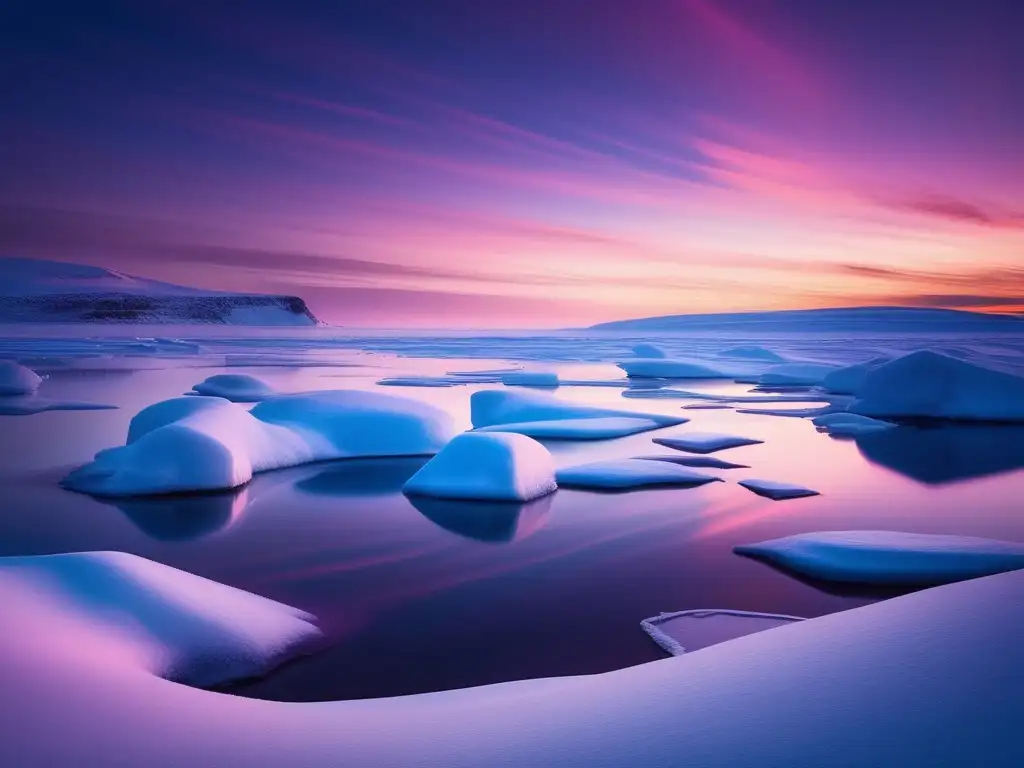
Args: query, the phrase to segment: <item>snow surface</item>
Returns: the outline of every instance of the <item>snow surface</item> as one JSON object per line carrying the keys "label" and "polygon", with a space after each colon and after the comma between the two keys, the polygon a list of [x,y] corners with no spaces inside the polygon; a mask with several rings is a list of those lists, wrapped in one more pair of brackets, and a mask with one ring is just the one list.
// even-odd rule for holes
{"label": "snow surface", "polygon": [[631,411],[576,404],[546,393],[523,391],[493,390],[483,390],[471,394],[471,418],[473,426],[478,428],[504,424],[578,419],[617,418],[642,419],[664,426],[676,425],[689,421],[684,417],[659,414],[645,414]]}
{"label": "snow surface", "polygon": [[654,344],[646,343],[641,343],[634,346],[632,351],[635,356],[639,358],[654,359],[667,358],[668,356],[664,349]]}
{"label": "snow surface", "polygon": [[550,493],[556,490],[554,461],[547,449],[535,440],[520,434],[467,432],[457,436],[408,480],[403,489],[405,493],[447,498],[499,501],[528,501]]}
{"label": "snow surface", "polygon": [[219,397],[235,402],[258,402],[268,397],[276,394],[275,388],[257,377],[245,374],[218,374],[209,377],[203,381],[193,386],[193,393],[206,396]]}
{"label": "snow surface", "polygon": [[[116,631],[146,659],[146,669],[157,676],[195,686],[211,686],[263,674],[284,661],[301,653],[322,636],[313,616],[298,609],[137,556],[121,552],[86,552],[66,554],[0,558],[0,578],[31,589],[37,598],[56,605],[91,625]],[[73,646],[76,638],[63,639]]]}
{"label": "snow surface", "polygon": [[720,478],[694,471],[673,463],[640,459],[622,459],[596,462],[559,469],[556,476],[559,485],[564,487],[603,490],[626,490],[656,486],[694,486],[720,480]]}
{"label": "snow surface", "polygon": [[664,358],[649,358],[623,361],[618,363],[618,367],[625,371],[629,377],[640,378],[667,378],[710,379],[731,378],[731,374],[711,365],[687,360]]}
{"label": "snow surface", "polygon": [[706,454],[726,449],[763,443],[764,441],[758,439],[726,434],[703,432],[688,432],[683,434],[666,437],[653,438],[653,442],[674,449],[694,453]]}
{"label": "snow surface", "polygon": [[29,395],[36,392],[42,380],[34,371],[13,361],[0,360],[0,397]]}
{"label": "snow surface", "polygon": [[809,533],[734,547],[736,553],[763,559],[801,574],[829,581],[867,584],[915,586],[948,583],[1024,568],[1024,544],[1020,543],[971,537],[866,530],[862,531],[836,531]]}
{"label": "snow surface", "polygon": [[0,669],[4,764],[26,768],[67,765],[213,768],[228,765],[375,768],[595,768],[700,766],[704,768],[850,768],[854,766],[975,766],[1017,768],[1024,764],[1024,742],[1018,733],[1024,710],[1019,681],[1024,671],[1023,571],[931,589],[749,635],[680,656],[603,674],[533,680],[389,699],[312,703],[284,703],[241,698],[168,683],[149,673],[137,643],[107,633],[16,578],[0,572]]}
{"label": "snow surface", "polygon": [[804,619],[793,616],[718,609],[699,609],[665,613],[641,622],[642,629],[664,650],[673,656],[677,656],[758,632],[783,626]]}
{"label": "snow surface", "polygon": [[743,345],[724,350],[719,353],[720,356],[768,362],[774,362],[781,363],[785,362],[785,358],[767,348],[755,345]]}
{"label": "snow surface", "polygon": [[740,485],[757,494],[775,500],[785,500],[820,495],[819,492],[799,485],[784,482],[760,479],[746,479],[739,482]]}
{"label": "snow surface", "polygon": [[906,355],[879,366],[867,373],[857,393],[858,398],[849,408],[850,412],[875,417],[919,417],[966,420],[1024,422],[1024,377],[987,368],[933,351],[921,350]]}
{"label": "snow surface", "polygon": [[91,463],[71,472],[61,483],[69,489],[102,496],[124,496],[235,488],[249,481],[254,473],[321,460],[359,457],[425,455],[436,453],[456,433],[452,420],[446,412],[419,401],[375,392],[340,390],[278,397],[259,404],[250,411],[225,399],[200,396],[176,398],[151,405],[132,418],[126,446],[100,451]]}
{"label": "snow surface", "polygon": [[832,365],[809,363],[789,363],[773,367],[761,374],[756,380],[758,384],[768,386],[811,386],[821,384],[827,376],[835,372],[837,367]]}
{"label": "snow surface", "polygon": [[564,440],[598,440],[615,438],[662,428],[664,425],[647,418],[617,417],[596,417],[594,418],[562,419],[504,424],[478,428],[477,432],[499,431],[516,433],[539,439]]}
{"label": "snow surface", "polygon": [[501,375],[501,383],[507,386],[547,387],[553,388],[559,386],[559,378],[557,372],[543,371],[518,371]]}
{"label": "snow surface", "polygon": [[896,427],[893,423],[847,412],[827,413],[813,418],[812,423],[829,434],[837,436],[856,436]]}
{"label": "snow surface", "polygon": [[699,455],[687,456],[689,455],[651,455],[636,458],[645,460],[662,461],[684,466],[703,468],[729,469],[744,468],[749,468],[745,465],[731,462],[713,456]]}

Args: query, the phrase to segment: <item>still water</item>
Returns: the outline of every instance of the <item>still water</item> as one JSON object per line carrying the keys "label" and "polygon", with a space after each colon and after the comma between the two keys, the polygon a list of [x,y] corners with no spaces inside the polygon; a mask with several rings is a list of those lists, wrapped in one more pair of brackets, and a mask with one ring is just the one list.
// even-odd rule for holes
{"label": "still water", "polygon": [[[406,499],[400,489],[423,459],[349,460],[268,473],[235,493],[121,501],[98,500],[60,489],[58,479],[100,449],[123,443],[130,417],[147,404],[180,394],[202,379],[227,370],[260,376],[284,391],[373,387],[381,376],[501,367],[502,360],[416,360],[364,353],[338,367],[197,367],[185,361],[137,367],[129,363],[52,371],[39,392],[46,397],[114,403],[120,410],[51,412],[28,416],[0,416],[1,481],[0,556],[94,550],[131,552],[305,609],[317,615],[328,637],[321,651],[231,691],[245,696],[298,701],[374,697],[462,687],[522,678],[599,672],[656,660],[663,654],[640,629],[640,620],[664,611],[720,607],[817,617],[889,596],[809,583],[732,553],[732,545],[816,530],[882,529],[1024,540],[1024,427],[903,427],[852,441],[829,438],[804,419],[743,414],[730,410],[686,410],[690,424],[609,441],[548,444],[559,465],[668,452],[650,439],[687,430],[730,432],[766,441],[716,454],[752,468],[716,472],[728,481],[696,488],[604,494],[564,490],[524,506]],[[562,387],[557,397],[642,411],[678,413],[685,400],[624,400],[616,387]],[[779,503],[760,498],[735,484],[747,476],[795,482],[819,490],[822,496]],[[468,426],[469,395],[481,385],[439,389],[395,387],[386,391],[442,404]],[[557,365],[563,379],[608,378],[620,375],[611,364]],[[740,384],[702,384],[686,388],[717,392],[746,391]]]}

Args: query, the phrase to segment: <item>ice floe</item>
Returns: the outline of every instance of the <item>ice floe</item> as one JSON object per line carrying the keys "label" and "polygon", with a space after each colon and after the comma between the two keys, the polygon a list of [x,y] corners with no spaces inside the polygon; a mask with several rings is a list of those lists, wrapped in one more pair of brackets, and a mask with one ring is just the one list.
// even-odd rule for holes
{"label": "ice floe", "polygon": [[620,417],[597,417],[595,418],[564,419],[506,424],[478,428],[476,432],[505,432],[516,433],[538,439],[561,440],[598,440],[615,438],[662,428],[664,425],[646,418]]}
{"label": "ice floe", "polygon": [[97,495],[123,496],[234,488],[249,481],[253,473],[327,459],[379,456],[429,455],[437,452],[457,432],[448,413],[419,401],[374,392],[339,390],[277,397],[258,404],[251,411],[224,399],[199,396],[176,398],[149,406],[132,419],[126,446],[100,451],[92,462],[70,473],[61,483],[69,489]]}
{"label": "ice floe", "polygon": [[989,421],[1024,421],[1024,377],[991,369],[932,351],[920,350],[883,364],[868,372],[857,392],[858,398],[849,408],[851,412],[874,417],[920,417],[944,419]]}
{"label": "ice floe", "polygon": [[831,365],[811,363],[788,363],[771,368],[757,377],[756,382],[761,385],[772,386],[812,386],[821,384],[826,377],[837,370],[837,366]]}
{"label": "ice floe", "polygon": [[815,532],[733,547],[736,553],[765,560],[800,574],[828,581],[866,584],[915,586],[948,583],[1024,568],[1024,543],[972,537],[867,530]]}
{"label": "ice floe", "polygon": [[36,392],[42,380],[34,371],[13,361],[0,360],[0,397],[30,395]]}
{"label": "ice floe", "polygon": [[826,375],[820,384],[826,391],[839,394],[853,395],[857,393],[862,385],[866,376],[872,371],[890,361],[890,357],[880,356],[867,361],[835,370]]}
{"label": "ice floe", "polygon": [[27,396],[20,396],[0,397],[0,415],[30,415],[47,411],[77,411],[106,410],[117,409],[117,405],[66,400],[58,400],[32,395]]}
{"label": "ice floe", "polygon": [[671,448],[692,453],[706,454],[726,449],[763,443],[764,441],[758,439],[726,434],[703,432],[688,432],[670,437],[659,437],[653,438],[653,442]]}
{"label": "ice floe", "polygon": [[501,382],[507,386],[520,386],[553,388],[559,386],[559,377],[557,373],[548,371],[518,371],[501,375]]}
{"label": "ice floe", "polygon": [[837,436],[856,436],[896,427],[893,423],[849,412],[836,412],[826,414],[813,418],[812,423],[829,434]]}
{"label": "ice floe", "polygon": [[543,445],[525,435],[497,432],[468,432],[457,436],[408,480],[403,489],[405,493],[445,498],[502,501],[528,501],[557,490],[553,457]]}
{"label": "ice floe", "polygon": [[[190,685],[207,687],[263,674],[280,663],[299,654],[322,636],[313,616],[295,608],[137,556],[121,552],[86,552],[40,556],[0,558],[0,580],[14,580],[31,590],[37,599],[60,606],[61,610],[95,627],[102,627],[117,635],[134,661],[142,660],[151,674]],[[75,644],[78,638],[64,638],[64,642]]]}
{"label": "ice floe", "polygon": [[634,355],[639,358],[652,359],[667,358],[668,356],[664,349],[654,344],[648,343],[641,343],[635,345],[632,350]]}
{"label": "ice floe", "polygon": [[821,495],[817,491],[795,484],[784,482],[760,479],[746,479],[739,482],[739,484],[756,494],[774,500],[786,500]]}
{"label": "ice floe", "polygon": [[701,455],[653,455],[638,457],[638,459],[668,462],[684,466],[703,468],[728,469],[747,468],[749,466],[731,462],[713,456]]}
{"label": "ice floe", "polygon": [[719,356],[769,362],[774,362],[781,363],[785,362],[785,358],[770,350],[764,347],[753,345],[743,345],[734,347],[719,352]]}
{"label": "ice floe", "polygon": [[233,402],[258,402],[277,394],[276,390],[266,382],[257,377],[245,374],[218,374],[209,377],[203,381],[193,386],[192,394],[224,398]]}
{"label": "ice floe", "polygon": [[730,640],[804,620],[800,617],[723,609],[697,609],[677,612],[667,612],[641,622],[641,628],[664,650],[675,657]]}
{"label": "ice floe", "polygon": [[559,469],[556,475],[558,484],[563,487],[599,490],[624,490],[660,486],[694,486],[716,481],[720,478],[694,471],[673,463],[643,459],[623,459],[596,462]]}
{"label": "ice floe", "polygon": [[663,358],[646,358],[619,362],[618,367],[625,371],[628,376],[637,378],[712,379],[731,378],[730,374],[718,368],[707,364],[686,360]]}
{"label": "ice floe", "polygon": [[487,427],[504,424],[580,419],[621,418],[646,420],[662,426],[676,425],[689,421],[685,417],[660,414],[649,414],[630,411],[577,404],[546,393],[525,391],[491,390],[482,390],[471,395],[471,419],[474,427]]}

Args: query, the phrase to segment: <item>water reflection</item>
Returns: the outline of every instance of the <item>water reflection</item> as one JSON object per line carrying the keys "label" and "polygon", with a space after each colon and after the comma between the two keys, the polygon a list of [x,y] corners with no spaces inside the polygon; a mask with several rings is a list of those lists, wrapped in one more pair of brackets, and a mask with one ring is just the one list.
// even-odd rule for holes
{"label": "water reflection", "polygon": [[447,500],[422,496],[410,496],[409,501],[426,518],[440,527],[466,538],[489,543],[507,543],[524,539],[541,529],[546,524],[553,497],[553,493],[527,503]]}
{"label": "water reflection", "polygon": [[214,533],[227,527],[241,516],[249,502],[247,487],[238,490],[224,493],[170,496],[111,500],[105,498],[99,500],[117,507],[124,514],[142,531],[152,538],[161,541],[193,541]]}
{"label": "water reflection", "polygon": [[861,454],[871,462],[888,468],[923,484],[938,485],[1012,471],[1024,467],[1024,427],[1007,425],[958,425],[905,426],[858,436],[855,441]]}
{"label": "water reflection", "polygon": [[329,496],[382,496],[399,493],[406,482],[428,460],[425,456],[381,459],[348,459],[323,465],[322,469],[315,474],[298,481],[295,485],[296,490],[314,495]]}

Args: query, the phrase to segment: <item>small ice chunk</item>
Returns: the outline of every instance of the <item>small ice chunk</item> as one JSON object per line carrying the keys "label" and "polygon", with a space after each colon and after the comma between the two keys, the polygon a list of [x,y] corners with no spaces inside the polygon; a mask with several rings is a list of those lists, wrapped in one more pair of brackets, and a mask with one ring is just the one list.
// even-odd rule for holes
{"label": "small ice chunk", "polygon": [[558,374],[554,372],[538,371],[515,371],[517,372],[503,374],[500,381],[506,386],[516,386],[539,387],[553,388],[559,386],[559,379]]}
{"label": "small ice chunk", "polygon": [[846,412],[830,413],[814,418],[812,423],[829,434],[837,436],[856,436],[892,428],[896,426],[892,423],[857,414]]}
{"label": "small ice chunk", "polygon": [[662,428],[661,424],[645,418],[607,417],[571,419],[502,424],[478,428],[476,432],[505,432],[521,434],[538,439],[565,440],[593,440],[610,439]]}
{"label": "small ice chunk", "polygon": [[731,378],[728,374],[719,369],[704,364],[686,360],[663,358],[648,358],[619,362],[618,367],[625,371],[628,376],[638,378],[663,378],[712,379]]}
{"label": "small ice chunk", "polygon": [[806,533],[758,543],[735,546],[733,552],[765,560],[804,575],[828,581],[865,584],[914,586],[942,584],[1024,568],[1024,543],[972,537],[866,530],[862,531],[837,531]]}
{"label": "small ice chunk", "polygon": [[739,464],[727,461],[714,456],[698,455],[680,455],[651,455],[636,458],[645,460],[662,461],[684,466],[703,468],[727,469],[748,468],[748,465]]}
{"label": "small ice chunk", "polygon": [[799,617],[785,615],[718,609],[702,609],[665,613],[641,622],[642,629],[664,650],[673,656],[677,656],[741,637],[804,620]]}
{"label": "small ice chunk", "polygon": [[653,442],[674,449],[693,453],[706,454],[726,449],[764,443],[762,440],[727,434],[700,432],[690,432],[676,436],[653,438]]}
{"label": "small ice chunk", "polygon": [[682,416],[640,413],[631,411],[576,404],[547,393],[497,389],[474,392],[470,400],[472,425],[477,428],[505,424],[580,419],[590,419],[610,417],[647,420],[664,427],[684,423],[689,420]]}
{"label": "small ice chunk", "polygon": [[719,355],[723,357],[729,357],[768,362],[773,362],[784,363],[785,359],[776,353],[764,347],[753,345],[742,345],[721,351]]}
{"label": "small ice chunk", "polygon": [[1,360],[0,365],[0,396],[4,397],[11,396],[31,395],[36,392],[42,380],[34,371],[13,361]]}
{"label": "small ice chunk", "polygon": [[564,487],[603,490],[626,490],[657,486],[690,486],[699,485],[720,480],[720,478],[689,470],[681,466],[667,462],[642,459],[625,459],[602,461],[569,467],[558,470],[557,475],[558,484]]}
{"label": "small ice chunk", "polygon": [[805,363],[790,363],[771,368],[759,376],[756,381],[759,385],[778,386],[812,386],[821,384],[827,375],[836,371],[839,367],[832,365]]}
{"label": "small ice chunk", "polygon": [[641,343],[633,346],[633,353],[637,358],[654,359],[660,359],[667,358],[666,352],[660,347],[656,345],[648,343]]}
{"label": "small ice chunk", "polygon": [[775,500],[785,500],[820,495],[819,492],[794,484],[783,482],[759,479],[747,479],[739,482],[739,484],[756,494]]}
{"label": "small ice chunk", "polygon": [[277,394],[274,388],[258,377],[245,374],[219,374],[210,377],[193,386],[192,393],[205,396],[220,397],[235,402],[258,402],[270,396]]}
{"label": "small ice chunk", "polygon": [[408,480],[403,489],[405,493],[445,498],[502,501],[527,501],[553,492],[556,488],[554,462],[548,450],[538,442],[524,435],[498,432],[468,432],[457,436]]}

